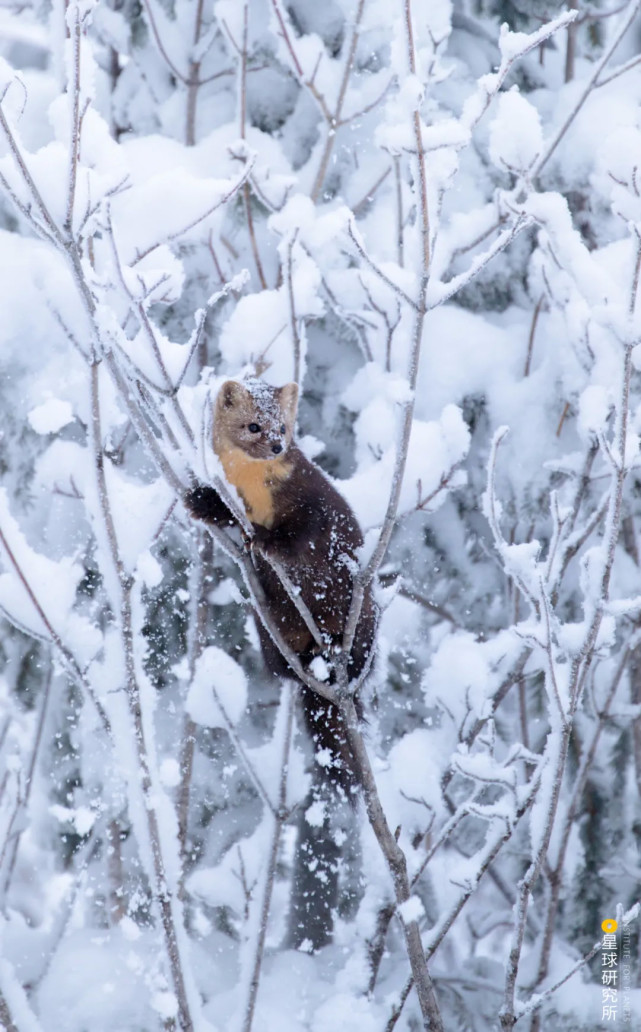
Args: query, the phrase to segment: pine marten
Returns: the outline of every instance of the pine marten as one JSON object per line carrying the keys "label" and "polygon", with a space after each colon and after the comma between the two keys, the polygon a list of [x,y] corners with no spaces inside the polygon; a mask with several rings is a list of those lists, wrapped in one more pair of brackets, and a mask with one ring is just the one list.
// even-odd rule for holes
{"label": "pine marten", "polygon": [[[295,382],[276,389],[256,378],[241,382],[225,381],[217,396],[213,424],[213,444],[229,483],[237,489],[253,527],[253,539],[264,553],[276,559],[299,591],[326,643],[328,656],[333,646],[340,645],[350,605],[357,550],[364,544],[361,530],[350,507],[318,467],[307,459],[293,441],[298,395]],[[338,790],[348,794],[354,790],[353,767],[338,708],[309,689],[302,687],[303,705],[307,726],[326,770],[324,775]],[[306,667],[321,650],[270,564],[255,550],[253,559],[273,619],[277,622],[284,640]],[[361,673],[373,647],[376,624],[376,608],[370,591],[366,593],[348,665],[350,680]],[[232,513],[212,487],[199,485],[185,496],[185,506],[194,517],[215,524],[235,524]],[[291,670],[258,618],[256,622],[266,666],[277,676],[294,676]]]}

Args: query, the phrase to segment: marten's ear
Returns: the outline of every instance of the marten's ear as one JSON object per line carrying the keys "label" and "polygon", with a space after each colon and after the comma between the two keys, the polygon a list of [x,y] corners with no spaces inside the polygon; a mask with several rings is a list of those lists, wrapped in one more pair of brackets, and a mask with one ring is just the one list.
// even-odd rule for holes
{"label": "marten's ear", "polygon": [[293,426],[296,416],[298,397],[298,385],[294,382],[282,386],[279,391],[279,398],[286,420]]}
{"label": "marten's ear", "polygon": [[229,380],[224,383],[220,389],[220,399],[224,408],[234,408],[247,393],[245,388],[238,382]]}

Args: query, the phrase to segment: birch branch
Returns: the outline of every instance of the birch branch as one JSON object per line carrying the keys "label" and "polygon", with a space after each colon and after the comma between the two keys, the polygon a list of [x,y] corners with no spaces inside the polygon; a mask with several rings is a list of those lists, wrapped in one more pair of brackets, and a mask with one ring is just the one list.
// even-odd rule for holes
{"label": "birch branch", "polygon": [[266,934],[271,906],[278,854],[284,825],[288,817],[287,806],[287,782],[293,725],[293,692],[291,684],[285,686],[285,726],[283,738],[278,797],[276,808],[271,807],[274,819],[270,849],[261,902],[260,919],[249,989],[242,1031],[251,1032],[254,1016],[264,954]]}

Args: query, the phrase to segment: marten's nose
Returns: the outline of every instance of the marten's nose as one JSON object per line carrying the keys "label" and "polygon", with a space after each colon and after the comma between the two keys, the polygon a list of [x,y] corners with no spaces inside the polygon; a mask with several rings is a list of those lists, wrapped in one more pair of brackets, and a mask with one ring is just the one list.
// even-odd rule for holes
{"label": "marten's nose", "polygon": [[279,454],[281,453],[283,449],[281,444],[277,443],[273,445],[271,449],[274,454]]}

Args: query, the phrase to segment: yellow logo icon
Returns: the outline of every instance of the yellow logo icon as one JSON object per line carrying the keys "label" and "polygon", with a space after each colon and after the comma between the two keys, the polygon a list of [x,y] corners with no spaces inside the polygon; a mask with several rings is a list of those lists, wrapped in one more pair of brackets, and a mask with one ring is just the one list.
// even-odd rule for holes
{"label": "yellow logo icon", "polygon": [[613,919],[607,919],[602,922],[601,928],[602,927],[603,932],[611,934],[615,933],[618,927],[617,921]]}

